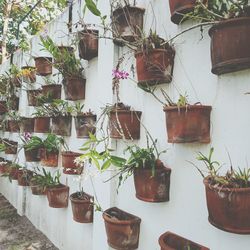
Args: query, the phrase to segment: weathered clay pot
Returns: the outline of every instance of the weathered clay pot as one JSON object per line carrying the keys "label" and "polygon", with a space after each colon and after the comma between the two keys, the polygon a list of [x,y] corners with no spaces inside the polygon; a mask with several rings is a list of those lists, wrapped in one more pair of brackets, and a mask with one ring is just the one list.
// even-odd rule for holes
{"label": "weathered clay pot", "polygon": [[122,139],[122,134],[124,134],[125,139],[139,139],[140,137],[140,120],[142,112],[138,111],[122,110],[115,110],[110,112],[109,124],[110,130],[110,137],[116,139]]}
{"label": "weathered clay pot", "polygon": [[163,166],[161,167],[157,167],[156,166],[154,175],[153,176],[152,169],[148,168],[138,168],[134,170],[134,181],[136,193],[136,197],[141,200],[148,202],[162,202],[169,201],[170,181],[170,179],[171,169]]}
{"label": "weathered clay pot", "polygon": [[35,59],[34,57],[36,69],[36,74],[42,76],[47,76],[52,74],[52,58],[50,57],[36,57]]}
{"label": "weathered clay pot", "polygon": [[76,116],[74,120],[75,120],[75,125],[77,138],[89,138],[89,133],[94,134],[95,134],[96,130],[96,125],[95,127],[96,119],[96,115],[83,115],[81,116]]}
{"label": "weathered clay pot", "polygon": [[207,205],[209,217],[208,218],[209,222],[214,226],[222,230],[234,233],[241,234],[250,234],[250,188],[224,188],[216,186],[211,185],[208,178],[204,178],[204,182],[206,193]]}
{"label": "weathered clay pot", "polygon": [[108,243],[110,247],[121,250],[124,249],[128,250],[136,249],[138,248],[139,240],[140,227],[141,219],[138,217],[128,213],[115,207],[114,207],[104,211],[103,216],[105,223],[106,232],[107,236]]}
{"label": "weathered clay pot", "polygon": [[18,185],[21,186],[29,186],[29,183],[33,175],[33,172],[29,170],[19,170],[18,173]]}
{"label": "weathered clay pot", "polygon": [[127,7],[119,8],[115,9],[112,14],[112,25],[114,41],[116,43],[119,45],[121,44],[121,41],[119,41],[119,38],[124,40],[127,41],[132,42],[139,38],[141,35],[141,30],[143,30],[143,18],[145,10],[145,9],[140,8],[132,6],[125,6]]}
{"label": "weathered clay pot", "polygon": [[210,115],[212,107],[211,106],[195,105],[189,105],[184,107],[179,107],[175,106],[165,107],[164,109],[166,116],[166,123],[168,139],[168,143],[189,143],[193,142],[206,143],[210,143]]}
{"label": "weathered clay pot", "polygon": [[55,135],[69,136],[71,135],[72,121],[72,117],[70,116],[59,116],[55,117],[52,117],[52,128],[51,126],[52,133],[57,134]]}
{"label": "weathered clay pot", "polygon": [[40,160],[40,148],[36,148],[38,149],[34,149],[27,151],[29,150],[24,149],[25,158],[26,162],[39,162]]}
{"label": "weathered clay pot", "polygon": [[83,194],[81,193],[74,193],[70,195],[71,204],[72,206],[73,218],[76,222],[83,223],[92,223],[93,221],[94,206],[93,202],[94,198],[88,194],[84,192]]}
{"label": "weathered clay pot", "polygon": [[60,186],[52,187],[47,187],[46,190],[47,197],[49,204],[50,207],[55,208],[63,208],[68,207],[69,189],[69,187],[61,184]]}
{"label": "weathered clay pot", "polygon": [[9,98],[8,99],[8,109],[11,110],[18,110],[19,108],[19,97],[18,97],[14,95],[13,95]]}
{"label": "weathered clay pot", "polygon": [[0,174],[4,174],[7,173],[8,168],[9,164],[7,163],[1,163],[0,166]]}
{"label": "weathered clay pot", "polygon": [[9,132],[15,133],[19,133],[20,131],[20,129],[19,122],[15,120],[9,120],[8,123]]}
{"label": "weathered clay pot", "polygon": [[32,192],[33,195],[44,195],[46,194],[46,190],[45,187],[42,186],[37,184],[33,181],[31,179],[30,184],[30,185]]}
{"label": "weathered clay pot", "polygon": [[7,111],[7,105],[6,101],[0,101],[0,115],[5,114]]}
{"label": "weathered clay pot", "polygon": [[42,90],[41,89],[38,89],[34,90],[26,90],[27,94],[28,104],[28,106],[37,106],[39,105],[37,100],[38,96],[42,94]]}
{"label": "weathered clay pot", "polygon": [[66,174],[74,175],[81,174],[83,170],[83,166],[77,166],[75,162],[74,163],[75,158],[79,157],[82,154],[69,151],[66,151],[62,152],[62,161],[63,173]]}
{"label": "weathered clay pot", "polygon": [[26,117],[22,117],[20,123],[20,130],[22,133],[27,132],[32,132],[30,133],[34,132],[34,123],[35,119],[33,118]]}
{"label": "weathered clay pot", "polygon": [[42,148],[40,150],[40,156],[41,164],[48,167],[57,167],[58,165],[58,156],[59,152],[58,151],[56,152],[48,152],[46,149]]}
{"label": "weathered clay pot", "polygon": [[23,69],[30,69],[32,70],[28,76],[23,76],[23,81],[27,83],[35,83],[36,81],[36,68],[31,66],[24,66],[20,68]]}
{"label": "weathered clay pot", "polygon": [[17,152],[18,142],[13,141],[5,139],[4,138],[4,143],[6,147],[5,152],[5,154],[17,154]]}
{"label": "weathered clay pot", "polygon": [[10,167],[9,170],[9,175],[12,180],[18,180],[18,173],[19,169],[15,167]]}
{"label": "weathered clay pot", "polygon": [[50,130],[50,117],[35,117],[34,126],[34,132],[39,133],[48,133]]}
{"label": "weathered clay pot", "polygon": [[90,60],[93,58],[98,56],[98,30],[88,29],[89,30],[84,30],[78,33],[79,39],[79,57],[82,59],[86,60]]}
{"label": "weathered clay pot", "polygon": [[182,23],[184,15],[194,10],[195,5],[196,1],[197,0],[169,0],[169,3],[171,15],[171,21],[176,24]]}
{"label": "weathered clay pot", "polygon": [[211,51],[212,69],[212,73],[219,75],[227,73],[234,72],[250,68],[250,46],[249,48],[250,40],[250,17],[245,17],[243,18],[234,18],[224,21],[218,23],[212,26],[209,31],[209,34],[211,38]]}
{"label": "weathered clay pot", "polygon": [[165,83],[168,83],[172,81],[172,77],[174,62],[175,51],[174,50],[169,48],[168,50],[162,49],[157,49],[151,50],[146,53],[147,52],[137,52],[135,55],[136,61],[136,65],[138,84],[142,86],[147,86]]}
{"label": "weathered clay pot", "polygon": [[46,96],[48,96],[48,95],[53,99],[61,99],[61,91],[62,85],[58,84],[51,84],[47,85],[43,85],[42,88],[42,94]]}
{"label": "weathered clay pot", "polygon": [[80,78],[72,78],[68,77],[63,80],[64,89],[65,95],[65,99],[68,100],[72,100],[72,101],[85,99],[85,91],[86,79]]}
{"label": "weathered clay pot", "polygon": [[209,248],[202,246],[196,243],[182,237],[171,232],[166,232],[159,237],[159,243],[161,247],[161,250],[182,250],[186,249],[197,250],[209,250]]}

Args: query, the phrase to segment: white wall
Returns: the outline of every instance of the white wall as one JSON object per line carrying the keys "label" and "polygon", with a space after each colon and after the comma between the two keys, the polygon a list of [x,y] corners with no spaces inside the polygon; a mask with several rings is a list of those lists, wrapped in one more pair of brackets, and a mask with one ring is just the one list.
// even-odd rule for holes
{"label": "white wall", "polygon": [[[162,106],[151,96],[139,89],[132,80],[125,80],[121,82],[120,95],[123,102],[130,105],[135,109],[143,112],[142,121],[154,138],[158,139],[160,150],[169,149],[161,158],[164,163],[172,168],[170,201],[165,203],[153,204],[140,201],[135,198],[133,178],[129,178],[120,189],[117,196],[114,183],[103,183],[112,173],[108,172],[103,175],[95,175],[94,179],[95,187],[99,201],[104,209],[114,205],[138,216],[142,219],[139,250],[148,250],[159,249],[158,238],[161,234],[169,230],[206,246],[213,250],[234,250],[249,249],[250,241],[250,235],[238,235],[221,231],[209,224],[205,198],[205,192],[201,177],[197,172],[187,161],[195,161],[196,152],[200,151],[207,153],[212,144],[215,148],[215,157],[221,162],[228,162],[226,148],[230,153],[234,166],[246,167],[249,156],[250,140],[250,117],[247,111],[250,104],[250,97],[243,94],[250,91],[250,70],[243,71],[218,77],[210,73],[211,68],[210,55],[210,40],[205,27],[202,39],[200,29],[193,30],[179,37],[174,43],[176,51],[173,82],[159,86],[166,90],[173,99],[178,99],[178,89],[183,93],[187,92],[191,103],[200,102],[204,104],[213,106],[211,118],[211,144],[168,144],[165,125],[165,116]],[[0,190],[22,214],[22,202],[26,202],[25,214],[35,226],[47,235],[52,242],[62,250],[102,250],[109,249],[107,245],[104,224],[100,213],[95,213],[93,224],[80,224],[73,221],[72,217],[71,206],[66,209],[55,209],[48,207],[47,198],[32,196],[29,188],[17,187],[15,180],[12,185],[1,177]],[[86,76],[87,80],[85,105],[86,110],[90,108],[99,115],[103,106],[114,101],[112,93],[112,79],[111,72],[118,59],[128,48],[118,48],[109,40],[100,39],[99,44],[99,57],[92,60],[88,63],[83,62],[86,67]],[[161,0],[141,0],[139,5],[146,8],[145,19],[145,29],[156,28],[157,32],[166,39],[194,24],[190,21],[178,26],[171,23],[168,2]],[[70,43],[70,36],[65,35],[67,31],[66,23],[69,11],[65,11],[62,16],[47,26],[50,35],[60,43],[66,44]],[[71,150],[77,150],[85,141],[75,137],[75,129],[73,123],[72,136],[67,139]],[[33,111],[32,107],[27,108],[26,93],[22,90],[20,104],[20,111],[22,115],[31,115]],[[83,4],[78,1],[74,4],[73,23],[77,22],[82,12]],[[70,193],[77,191],[77,184],[72,176],[63,175],[63,179],[70,187]],[[29,55],[18,52],[15,57],[15,61],[20,67],[29,59]],[[34,37],[32,41],[32,50],[30,54],[34,56],[40,54],[39,38]],[[108,1],[99,1],[100,9],[109,16],[109,8]],[[98,19],[88,13],[85,19],[85,23],[98,23]],[[118,141],[112,144],[120,155],[124,147],[122,142]],[[130,71],[130,66],[135,63],[133,56],[126,63],[123,69]],[[88,179],[84,185],[86,191],[93,194],[91,183]],[[145,132],[141,131],[141,138],[137,143],[141,146],[145,145]],[[5,137],[18,138],[16,134],[3,133]],[[20,162],[24,162],[23,152],[20,152]],[[7,64],[2,66],[1,73],[7,68]],[[42,84],[42,79],[38,76],[38,82]]]}

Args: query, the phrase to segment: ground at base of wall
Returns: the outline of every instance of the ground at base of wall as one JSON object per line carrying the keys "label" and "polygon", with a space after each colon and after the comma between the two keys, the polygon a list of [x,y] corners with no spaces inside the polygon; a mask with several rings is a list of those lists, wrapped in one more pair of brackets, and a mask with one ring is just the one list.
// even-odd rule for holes
{"label": "ground at base of wall", "polygon": [[19,216],[15,208],[0,194],[0,250],[58,250],[46,237],[46,236],[36,229],[25,216]]}

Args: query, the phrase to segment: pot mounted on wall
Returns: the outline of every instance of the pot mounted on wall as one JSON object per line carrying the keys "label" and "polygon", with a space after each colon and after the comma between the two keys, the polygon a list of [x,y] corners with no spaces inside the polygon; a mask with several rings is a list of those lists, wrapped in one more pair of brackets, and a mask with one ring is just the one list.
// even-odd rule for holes
{"label": "pot mounted on wall", "polygon": [[66,77],[68,78],[64,78],[63,83],[65,95],[65,99],[67,100],[71,100],[73,101],[85,99],[85,91],[86,79],[74,77]]}
{"label": "pot mounted on wall", "polygon": [[52,74],[52,58],[50,57],[36,57],[35,59],[34,57],[36,69],[36,74],[42,76],[47,76]]}
{"label": "pot mounted on wall", "polygon": [[50,187],[46,187],[46,191],[47,197],[49,204],[50,207],[55,208],[64,208],[68,207],[69,189],[69,187],[61,184],[60,186]]}

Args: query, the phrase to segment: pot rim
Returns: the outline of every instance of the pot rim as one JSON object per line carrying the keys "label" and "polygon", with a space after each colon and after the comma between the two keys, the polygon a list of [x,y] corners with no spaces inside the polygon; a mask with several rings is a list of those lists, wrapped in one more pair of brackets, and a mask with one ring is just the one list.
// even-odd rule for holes
{"label": "pot rim", "polygon": [[63,184],[59,184],[61,185],[57,187],[46,187],[46,191],[53,191],[58,190],[65,191],[69,191],[69,186]]}
{"label": "pot rim", "polygon": [[88,31],[96,33],[99,33],[99,30],[98,29],[94,29],[89,28],[85,29],[77,32],[80,34],[91,34],[86,31]]}
{"label": "pot rim", "polygon": [[[151,54],[149,53],[160,52],[165,52],[165,53],[169,52],[169,50],[165,49],[155,48],[151,50],[147,53]],[[140,55],[141,54],[143,54],[143,51],[140,50],[140,51],[135,52],[134,56],[135,54],[135,58],[136,57]],[[171,51],[175,51],[173,49]]]}
{"label": "pot rim", "polygon": [[139,117],[140,115],[141,117],[142,111],[129,110],[125,110],[115,109],[116,110],[112,110],[109,112],[113,114],[118,113],[128,113],[126,114],[130,113],[134,114],[132,113],[137,113]]}
{"label": "pot rim", "polygon": [[60,87],[58,86],[62,87],[62,85],[60,84],[49,84],[47,85],[42,85],[42,89],[48,87]]}
{"label": "pot rim", "polygon": [[95,114],[91,114],[87,115],[83,114],[81,115],[77,115],[73,116],[76,118],[89,117],[95,117],[96,119],[97,115]]}
{"label": "pot rim", "polygon": [[[165,171],[171,173],[172,169],[164,165],[165,166],[155,167],[155,171]],[[148,171],[152,172],[152,169],[150,168],[143,168],[139,167],[141,168],[135,168],[134,171],[138,170],[139,171]]]}
{"label": "pot rim", "polygon": [[34,57],[34,60],[45,59],[52,62],[53,58],[52,57],[40,56],[38,57]]}
{"label": "pot rim", "polygon": [[114,10],[112,14],[113,16],[114,14],[114,13],[124,9],[125,8],[129,9],[133,9],[140,10],[142,13],[143,11],[143,15],[145,11],[145,8],[140,7],[136,6],[133,6],[127,5],[123,7],[119,7]]}
{"label": "pot rim", "polygon": [[89,203],[90,205],[94,205],[93,201],[91,201],[91,199],[94,200],[94,197],[85,192],[83,193],[86,195],[90,198],[90,200],[86,200],[74,198],[73,195],[74,195],[79,192],[75,192],[70,195],[70,199],[71,201],[76,203],[80,203],[84,204],[85,203]]}
{"label": "pot rim", "polygon": [[86,83],[86,78],[85,77],[77,76],[65,76],[64,79],[67,80],[84,80]]}
{"label": "pot rim", "polygon": [[76,152],[68,150],[69,151],[65,151],[61,152],[62,156],[70,156],[68,155],[79,156],[83,154]]}
{"label": "pot rim", "polygon": [[182,110],[199,109],[203,109],[212,110],[212,106],[206,105],[189,105],[185,106],[180,106],[182,107],[174,106],[167,106],[163,107],[163,111],[168,112],[166,111],[171,111],[178,110],[176,111]]}

